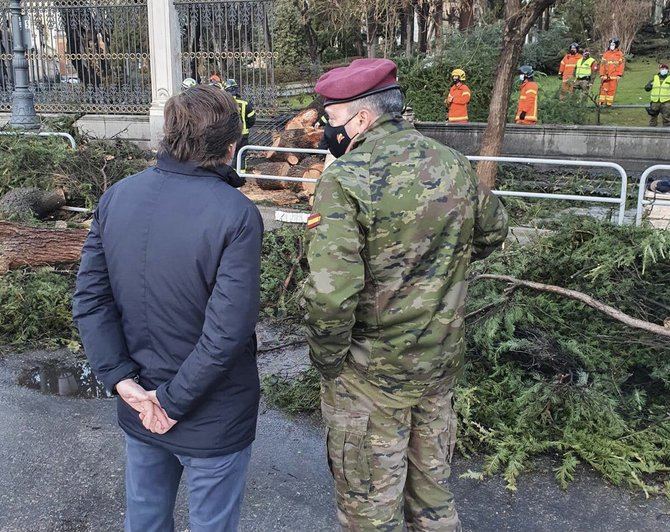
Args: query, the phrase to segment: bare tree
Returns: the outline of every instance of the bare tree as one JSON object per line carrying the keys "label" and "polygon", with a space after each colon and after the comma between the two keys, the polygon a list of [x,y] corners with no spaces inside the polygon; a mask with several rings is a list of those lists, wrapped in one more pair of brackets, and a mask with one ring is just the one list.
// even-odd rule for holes
{"label": "bare tree", "polygon": [[[556,4],[558,0],[529,0],[522,5],[521,0],[506,0],[505,5],[505,16],[501,52],[500,58],[498,62],[489,111],[488,123],[482,139],[480,155],[491,156],[499,155],[502,146],[513,77],[519,61],[526,36],[543,12],[548,8]],[[477,171],[481,181],[491,187],[494,187],[497,170],[496,162],[482,161],[477,165]]]}
{"label": "bare tree", "polygon": [[609,39],[615,36],[621,40],[620,48],[624,53],[628,53],[636,35],[643,25],[651,20],[652,16],[653,2],[649,0],[596,0],[595,9],[596,14],[595,25],[595,31],[597,39],[603,50],[607,45]]}

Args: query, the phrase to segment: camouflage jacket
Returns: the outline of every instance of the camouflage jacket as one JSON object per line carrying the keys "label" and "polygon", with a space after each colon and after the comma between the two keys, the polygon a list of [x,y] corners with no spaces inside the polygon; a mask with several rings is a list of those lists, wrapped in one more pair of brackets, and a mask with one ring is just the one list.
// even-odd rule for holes
{"label": "camouflage jacket", "polygon": [[464,301],[466,293],[466,272],[472,258],[483,258],[503,242],[508,230],[507,215],[498,199],[480,185],[468,161],[463,155],[421,134],[399,116],[384,115],[361,137],[356,139],[353,149],[326,169],[317,185],[313,211],[307,229],[308,258],[310,273],[304,291],[307,333],[312,362],[325,378],[335,378],[346,363],[374,384],[388,391],[419,395],[428,385],[459,375],[462,366],[464,350]]}

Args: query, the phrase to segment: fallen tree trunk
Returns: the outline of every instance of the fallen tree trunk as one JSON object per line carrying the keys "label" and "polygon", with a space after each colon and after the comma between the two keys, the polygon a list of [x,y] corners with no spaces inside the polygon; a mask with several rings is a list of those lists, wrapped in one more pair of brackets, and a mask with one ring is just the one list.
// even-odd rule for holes
{"label": "fallen tree trunk", "polygon": [[287,122],[284,130],[305,129],[314,126],[318,120],[319,116],[318,110],[313,108],[307,108]]}
{"label": "fallen tree trunk", "polygon": [[0,276],[10,270],[26,266],[35,267],[79,262],[83,242],[89,232],[85,229],[67,229],[59,230],[26,226],[9,222],[0,221]]}
{"label": "fallen tree trunk", "polygon": [[[291,168],[291,165],[287,162],[264,162],[254,166],[251,171],[252,174],[261,175],[280,176],[284,177],[288,175]],[[257,180],[259,187],[264,190],[280,190],[290,187],[290,182],[276,180],[262,179],[263,178]]]}
{"label": "fallen tree trunk", "polygon": [[605,304],[581,292],[557,286],[519,279],[510,276],[491,274],[483,274],[475,277],[475,280],[482,279],[488,279],[502,281],[518,286],[530,288],[535,290],[553,293],[579,301],[607,315],[612,318],[629,326],[666,337],[670,337],[670,328],[659,325],[632,317],[615,308]]}
{"label": "fallen tree trunk", "polygon": [[[323,129],[310,127],[302,129],[294,129],[286,131],[282,131],[273,141],[273,147],[308,148],[317,148],[323,136]],[[266,158],[272,161],[287,161],[290,154],[299,157],[301,155],[289,152],[279,152],[271,150],[267,153]]]}

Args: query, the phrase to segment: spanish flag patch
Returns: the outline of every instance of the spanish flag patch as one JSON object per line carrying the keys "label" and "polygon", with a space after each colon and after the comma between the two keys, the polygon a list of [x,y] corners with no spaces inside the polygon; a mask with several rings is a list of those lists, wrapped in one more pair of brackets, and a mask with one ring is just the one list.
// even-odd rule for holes
{"label": "spanish flag patch", "polygon": [[320,224],[322,216],[318,213],[313,213],[308,217],[307,222],[307,229],[312,229],[316,227]]}

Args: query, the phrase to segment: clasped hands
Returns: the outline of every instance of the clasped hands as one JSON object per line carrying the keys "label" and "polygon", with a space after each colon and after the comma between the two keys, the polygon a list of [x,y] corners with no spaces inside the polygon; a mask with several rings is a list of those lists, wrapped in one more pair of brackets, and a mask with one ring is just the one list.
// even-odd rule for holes
{"label": "clasped hands", "polygon": [[155,391],[147,391],[132,379],[126,379],[119,382],[115,388],[120,397],[130,406],[139,413],[139,417],[146,429],[157,434],[164,434],[170,430],[177,422],[169,417],[166,412],[161,406]]}

